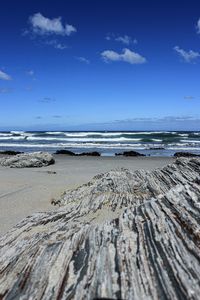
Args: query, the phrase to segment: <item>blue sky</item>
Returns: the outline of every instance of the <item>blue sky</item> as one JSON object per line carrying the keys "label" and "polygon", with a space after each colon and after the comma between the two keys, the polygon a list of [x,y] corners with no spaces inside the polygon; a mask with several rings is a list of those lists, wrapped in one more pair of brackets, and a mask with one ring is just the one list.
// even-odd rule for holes
{"label": "blue sky", "polygon": [[61,0],[53,1],[41,0],[15,0],[1,1],[0,18],[1,53],[0,60],[0,130],[15,129],[44,130],[48,129],[81,130],[143,130],[159,129],[178,130],[200,130],[200,2],[193,0],[188,1],[132,0]]}

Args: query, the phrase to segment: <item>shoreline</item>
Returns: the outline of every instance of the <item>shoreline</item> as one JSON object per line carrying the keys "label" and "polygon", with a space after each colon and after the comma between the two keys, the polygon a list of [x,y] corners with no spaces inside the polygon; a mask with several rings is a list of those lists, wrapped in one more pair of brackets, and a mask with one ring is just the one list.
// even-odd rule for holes
{"label": "shoreline", "polygon": [[80,156],[73,157],[60,154],[58,155],[53,155],[56,161],[54,165],[40,168],[27,168],[19,169],[0,166],[0,235],[7,232],[10,228],[29,215],[36,212],[40,212],[51,211],[57,209],[51,204],[51,200],[55,199],[59,199],[60,195],[66,190],[75,188],[87,182],[97,174],[106,172],[112,169],[122,168],[126,168],[132,171],[139,169],[151,170],[162,167],[174,161],[176,158],[168,157],[106,157],[102,156],[98,157]]}

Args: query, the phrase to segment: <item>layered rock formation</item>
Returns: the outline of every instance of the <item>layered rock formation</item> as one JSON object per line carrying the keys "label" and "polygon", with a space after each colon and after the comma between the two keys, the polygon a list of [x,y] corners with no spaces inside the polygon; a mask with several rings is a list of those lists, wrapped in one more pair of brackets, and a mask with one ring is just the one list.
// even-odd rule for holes
{"label": "layered rock formation", "polygon": [[41,167],[50,165],[55,163],[55,161],[52,155],[46,152],[35,152],[31,153],[26,153],[18,154],[13,157],[8,157],[0,158],[0,165],[4,166],[8,166],[12,168],[16,168],[35,167]]}
{"label": "layered rock formation", "polygon": [[105,298],[116,299],[199,299],[200,289],[200,159],[196,158],[189,159],[181,158],[174,163],[162,169],[150,172],[144,171],[131,172],[125,169],[113,171],[95,176],[92,181],[74,190],[65,192],[59,201],[54,202],[61,207],[52,212],[35,214],[25,219],[4,236],[0,240],[0,299],[101,299]]}

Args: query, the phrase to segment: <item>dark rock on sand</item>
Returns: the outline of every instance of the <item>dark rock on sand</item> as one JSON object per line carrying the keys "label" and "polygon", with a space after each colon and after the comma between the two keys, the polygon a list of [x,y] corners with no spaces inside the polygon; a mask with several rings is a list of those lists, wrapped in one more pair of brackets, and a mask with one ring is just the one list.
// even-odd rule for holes
{"label": "dark rock on sand", "polygon": [[100,153],[95,151],[93,152],[84,152],[79,154],[75,154],[74,152],[68,150],[64,150],[65,149],[61,150],[57,150],[55,154],[63,154],[73,156],[98,156],[102,155]]}
{"label": "dark rock on sand", "polygon": [[115,153],[115,156],[124,156],[129,157],[130,156],[134,157],[139,156],[145,156],[145,155],[135,151],[126,151],[122,153]]}
{"label": "dark rock on sand", "polygon": [[61,207],[51,212],[33,214],[25,219],[6,234],[0,238],[0,291],[1,299],[72,299],[76,300],[85,299],[127,299],[146,300],[171,299],[178,300],[187,299],[198,300],[200,293],[200,224],[199,220],[200,210],[200,158],[178,158],[175,162],[161,169],[157,169],[151,172],[142,170],[132,172],[126,169],[116,170],[95,176],[90,182],[72,190],[67,190],[60,199],[53,202]]}
{"label": "dark rock on sand", "polygon": [[52,155],[46,152],[34,152],[32,153],[18,154],[13,157],[1,158],[0,160],[0,164],[3,166],[8,166],[12,168],[16,168],[35,167],[41,167],[50,165],[55,163],[55,161]]}
{"label": "dark rock on sand", "polygon": [[48,170],[47,173],[50,174],[57,174],[57,172],[56,171],[52,171]]}
{"label": "dark rock on sand", "polygon": [[93,152],[84,152],[76,155],[81,156],[101,156],[101,154],[99,152],[95,151]]}
{"label": "dark rock on sand", "polygon": [[13,155],[22,154],[23,152],[16,151],[10,150],[6,150],[4,151],[0,151],[0,154],[7,155]]}
{"label": "dark rock on sand", "polygon": [[200,157],[200,155],[195,154],[187,152],[176,152],[174,155],[174,157]]}
{"label": "dark rock on sand", "polygon": [[73,156],[77,155],[73,152],[68,150],[60,149],[62,150],[58,150],[54,153],[57,154],[63,154]]}

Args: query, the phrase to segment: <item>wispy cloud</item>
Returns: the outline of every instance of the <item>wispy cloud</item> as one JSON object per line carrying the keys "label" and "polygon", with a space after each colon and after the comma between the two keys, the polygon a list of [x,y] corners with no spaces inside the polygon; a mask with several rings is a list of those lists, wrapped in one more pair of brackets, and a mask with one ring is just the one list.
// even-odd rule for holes
{"label": "wispy cloud", "polygon": [[69,36],[73,33],[77,31],[77,30],[73,25],[65,24],[62,23],[62,18],[60,17],[55,18],[51,19],[42,15],[41,13],[37,13],[31,16],[30,15],[29,21],[31,26],[31,30],[36,34],[43,35],[56,35]]}
{"label": "wispy cloud", "polygon": [[199,20],[198,19],[196,27],[197,29],[197,33],[200,34],[200,17]]}
{"label": "wispy cloud", "polygon": [[3,80],[11,80],[12,79],[11,76],[4,72],[0,70],[0,79]]}
{"label": "wispy cloud", "polygon": [[84,57],[74,57],[81,62],[88,64],[90,64],[90,60],[89,60]]}
{"label": "wispy cloud", "polygon": [[9,88],[5,87],[0,87],[0,94],[5,94],[10,93],[14,90],[13,89],[8,87]]}
{"label": "wispy cloud", "polygon": [[25,73],[30,76],[34,76],[34,71],[33,70],[29,70]]}
{"label": "wispy cloud", "polygon": [[146,58],[137,53],[132,51],[129,49],[126,48],[122,50],[122,53],[118,53],[112,50],[106,50],[101,53],[101,56],[105,62],[114,61],[119,61],[126,62],[132,64],[141,64],[146,63]]}
{"label": "wispy cloud", "polygon": [[39,102],[46,103],[51,103],[57,101],[53,98],[49,97],[45,97],[41,99],[40,98]]}
{"label": "wispy cloud", "polygon": [[178,46],[175,46],[174,49],[178,54],[185,62],[190,63],[194,62],[200,57],[200,53],[198,52],[196,52],[192,50],[186,51],[182,49]]}
{"label": "wispy cloud", "polygon": [[191,95],[187,96],[184,96],[184,99],[188,100],[192,100],[196,98],[193,96],[189,96]]}
{"label": "wispy cloud", "polygon": [[106,122],[99,122],[83,124],[76,126],[77,131],[78,130],[133,130],[153,130],[157,131],[158,129],[161,130],[198,130],[200,123],[200,116],[196,116],[186,115],[179,116],[169,115],[170,116],[156,117],[137,117],[124,119],[120,119]]}
{"label": "wispy cloud", "polygon": [[25,90],[28,91],[32,91],[33,87],[30,85],[29,85],[25,87]]}
{"label": "wispy cloud", "polygon": [[139,117],[123,119],[115,120],[110,122],[104,123],[102,124],[108,124],[117,125],[115,124],[121,125],[125,124],[123,125],[145,124],[168,124],[175,123],[194,122],[200,122],[200,117],[188,115],[184,115],[182,116],[173,116],[155,117]]}
{"label": "wispy cloud", "polygon": [[135,44],[137,44],[137,40],[127,35],[118,36],[112,33],[113,34],[109,34],[106,36],[106,40],[110,41],[111,40],[115,41],[120,42],[126,45]]}
{"label": "wispy cloud", "polygon": [[59,119],[63,117],[60,115],[53,115],[52,118]]}
{"label": "wispy cloud", "polygon": [[48,40],[44,43],[47,45],[52,46],[56,49],[63,50],[68,48],[68,46],[64,44],[59,42],[60,41],[54,40]]}

